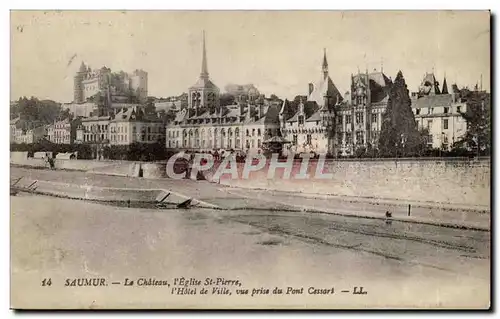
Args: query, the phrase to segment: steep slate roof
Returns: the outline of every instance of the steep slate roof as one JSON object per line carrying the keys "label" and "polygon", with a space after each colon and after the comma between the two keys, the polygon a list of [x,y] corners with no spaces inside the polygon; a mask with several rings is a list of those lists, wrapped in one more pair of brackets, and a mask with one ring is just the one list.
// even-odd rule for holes
{"label": "steep slate roof", "polygon": [[451,94],[441,94],[439,95],[430,95],[421,97],[417,99],[412,100],[412,107],[415,108],[424,108],[440,106],[449,106],[451,105],[453,100]]}
{"label": "steep slate roof", "polygon": [[339,102],[343,100],[343,99],[340,93],[329,76],[325,77],[327,78],[323,78],[315,84],[313,86],[313,90],[308,96],[307,101],[312,101],[316,102],[320,107],[324,106],[324,97],[327,96],[334,98],[337,97],[339,98]]}
{"label": "steep slate roof", "polygon": [[439,86],[437,81],[433,73],[426,73],[422,81],[422,85],[425,85],[426,83],[430,84],[431,88],[431,92],[428,93],[431,94],[440,94]]}
{"label": "steep slate roof", "polygon": [[201,76],[193,86],[191,86],[191,89],[206,88],[214,89],[218,89],[218,88],[210,79],[206,78],[201,78]]}
{"label": "steep slate roof", "polygon": [[[368,77],[370,81],[370,93],[372,103],[379,103],[388,101],[388,96],[389,90],[393,82],[382,72],[373,72],[368,74]],[[367,77],[366,73],[359,73],[353,76],[352,82],[357,83],[359,79],[364,86],[367,87]]]}
{"label": "steep slate roof", "polygon": [[82,122],[96,121],[105,120],[109,120],[112,118],[109,116],[91,116],[93,117],[82,118]]}
{"label": "steep slate roof", "polygon": [[[320,108],[320,107],[316,102],[308,101],[304,103],[304,109],[305,121],[309,120],[314,114],[319,112]],[[294,122],[298,121],[298,118],[300,110],[300,105],[298,111],[289,119],[285,121],[289,122]],[[315,118],[310,121],[316,121],[316,119]]]}
{"label": "steep slate roof", "polygon": [[308,118],[307,117],[306,122],[312,122],[319,121],[321,120],[320,111],[318,111],[316,112]]}

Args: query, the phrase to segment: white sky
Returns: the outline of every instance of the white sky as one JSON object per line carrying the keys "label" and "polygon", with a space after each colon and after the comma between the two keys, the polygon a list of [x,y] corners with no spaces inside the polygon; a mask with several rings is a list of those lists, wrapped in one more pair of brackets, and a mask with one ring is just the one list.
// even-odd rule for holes
{"label": "white sky", "polygon": [[[69,102],[73,99],[73,77],[82,60],[94,69],[105,65],[114,71],[141,68],[149,73],[149,95],[163,97],[180,94],[197,81],[200,72],[202,30],[206,30],[208,67],[211,79],[222,90],[227,83],[247,84],[252,82],[265,95],[274,93],[283,98],[292,98],[307,91],[307,84],[320,78],[323,48],[327,49],[330,75],[341,92],[349,90],[351,73],[364,72],[366,68],[379,70],[383,58],[384,72],[394,79],[398,70],[402,70],[410,90],[415,91],[425,72],[434,72],[441,83],[445,72],[449,87],[453,82],[471,87],[483,76],[483,88],[490,91],[490,25],[489,12],[441,11],[388,12],[334,11],[214,11],[210,12],[182,11],[84,11],[42,12],[19,11],[11,13],[11,101],[23,95]],[[76,53],[76,58],[67,64]]]}

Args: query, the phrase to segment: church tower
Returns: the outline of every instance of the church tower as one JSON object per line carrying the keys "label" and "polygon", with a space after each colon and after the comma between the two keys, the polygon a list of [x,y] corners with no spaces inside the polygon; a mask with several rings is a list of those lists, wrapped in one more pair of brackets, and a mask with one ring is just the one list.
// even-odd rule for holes
{"label": "church tower", "polygon": [[208,109],[213,114],[219,106],[219,88],[211,82],[208,71],[206,47],[205,40],[205,33],[203,30],[202,55],[201,72],[198,81],[193,86],[189,88],[188,107],[190,114],[201,114]]}
{"label": "church tower", "polygon": [[322,67],[323,77],[323,79],[326,79],[328,76],[328,64],[326,54],[326,48],[324,48],[324,55]]}

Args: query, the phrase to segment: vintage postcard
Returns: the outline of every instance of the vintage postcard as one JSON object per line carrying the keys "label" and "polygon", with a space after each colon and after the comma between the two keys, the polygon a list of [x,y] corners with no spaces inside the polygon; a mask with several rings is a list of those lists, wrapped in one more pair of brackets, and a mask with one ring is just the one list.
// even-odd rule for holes
{"label": "vintage postcard", "polygon": [[11,11],[10,126],[10,168],[11,308],[16,309],[489,309],[491,297],[491,146],[490,11]]}

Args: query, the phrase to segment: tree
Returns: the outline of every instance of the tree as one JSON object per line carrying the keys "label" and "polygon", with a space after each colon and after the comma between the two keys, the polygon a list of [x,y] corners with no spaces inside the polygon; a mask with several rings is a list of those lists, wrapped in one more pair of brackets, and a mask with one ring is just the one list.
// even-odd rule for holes
{"label": "tree", "polygon": [[144,110],[145,114],[155,114],[156,112],[156,107],[154,103],[154,101],[148,100],[144,107]]}
{"label": "tree", "polygon": [[11,108],[11,117],[14,118],[18,116],[22,119],[34,125],[50,124],[60,116],[61,108],[60,104],[55,102],[51,100],[41,100],[41,101],[34,97],[28,99],[25,97],[21,97],[18,101],[16,106]]}
{"label": "tree", "polygon": [[421,135],[418,131],[413,112],[411,109],[411,101],[405,80],[401,71],[399,71],[389,93],[389,98],[387,107],[382,117],[382,125],[379,142],[379,151],[381,156],[386,157],[412,156],[417,155],[422,146],[422,140]]}
{"label": "tree", "polygon": [[224,93],[220,95],[220,106],[225,106],[232,105],[235,103],[235,99],[234,95],[233,95],[229,93]]}
{"label": "tree", "polygon": [[482,92],[467,91],[467,94],[462,96],[466,102],[466,112],[461,112],[461,116],[467,121],[467,130],[465,135],[452,146],[455,148],[464,148],[475,151],[478,155],[490,155],[491,149],[491,101],[490,94]]}

